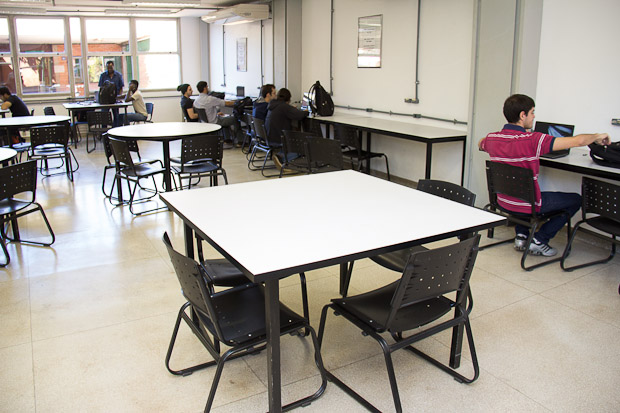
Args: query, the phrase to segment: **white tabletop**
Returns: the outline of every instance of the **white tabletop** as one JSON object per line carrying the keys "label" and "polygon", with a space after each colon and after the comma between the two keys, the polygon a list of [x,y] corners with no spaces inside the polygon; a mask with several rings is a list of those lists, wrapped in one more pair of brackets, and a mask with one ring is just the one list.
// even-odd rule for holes
{"label": "white tabletop", "polygon": [[56,123],[67,122],[71,121],[69,116],[61,116],[55,115],[53,116],[24,116],[20,117],[0,118],[0,127],[19,126],[29,126],[51,124]]}
{"label": "white tabletop", "polygon": [[[161,198],[179,215],[194,228],[205,235],[250,273],[257,276],[305,266],[317,268],[327,265],[326,261],[418,240],[428,241],[438,235],[503,221],[502,217],[358,172],[348,170],[329,173],[222,186],[160,194]],[[247,200],[259,206],[260,221],[270,223],[267,230],[248,234],[247,221],[222,219],[222,211],[226,211],[227,216],[244,216],[247,212]]]}
{"label": "white tabletop", "polygon": [[620,180],[620,168],[611,167],[600,165],[595,163],[590,156],[590,152],[589,148],[572,148],[567,156],[553,159],[545,158],[540,158],[541,165],[557,169],[561,169],[586,174],[613,179]]}
{"label": "white tabletop", "polygon": [[121,107],[127,107],[133,104],[130,102],[118,102],[111,104],[103,104],[97,103],[93,101],[83,101],[85,102],[64,103],[63,106],[65,109],[72,110],[78,110],[82,109],[86,110],[102,108]]}
{"label": "white tabletop", "polygon": [[6,161],[10,159],[11,159],[17,155],[17,151],[13,149],[9,148],[0,147],[0,162]]}
{"label": "white tabletop", "polygon": [[175,138],[213,132],[221,129],[221,125],[207,123],[193,122],[160,122],[156,123],[151,123],[125,126],[109,129],[108,134],[115,137],[141,139]]}

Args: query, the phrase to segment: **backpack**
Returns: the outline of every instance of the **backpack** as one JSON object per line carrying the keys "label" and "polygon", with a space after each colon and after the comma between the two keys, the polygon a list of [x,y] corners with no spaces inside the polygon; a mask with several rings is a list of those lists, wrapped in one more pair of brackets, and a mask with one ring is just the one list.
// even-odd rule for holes
{"label": "backpack", "polygon": [[251,98],[250,97],[246,97],[244,98],[238,99],[234,102],[233,109],[233,114],[237,120],[241,121],[242,117],[245,112],[246,107],[252,108],[253,103]]}
{"label": "backpack", "polygon": [[99,103],[104,104],[114,104],[116,101],[117,92],[115,84],[107,80],[106,80],[101,88],[99,92]]}
{"label": "backpack", "polygon": [[600,165],[612,167],[620,168],[620,142],[614,142],[606,146],[593,143],[589,145],[590,151],[590,156],[594,162]]}
{"label": "backpack", "polygon": [[312,112],[321,116],[329,116],[333,115],[334,111],[334,104],[330,95],[325,89],[321,86],[318,80],[314,85],[312,85],[308,93],[310,99],[309,104]]}

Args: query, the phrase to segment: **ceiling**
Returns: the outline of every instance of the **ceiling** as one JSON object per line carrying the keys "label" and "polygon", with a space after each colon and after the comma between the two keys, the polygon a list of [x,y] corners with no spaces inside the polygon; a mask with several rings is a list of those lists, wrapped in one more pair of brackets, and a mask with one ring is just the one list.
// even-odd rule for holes
{"label": "ceiling", "polygon": [[[0,0],[0,14],[10,13],[19,14],[37,14],[58,16],[62,15],[103,16],[123,15],[127,16],[162,17],[200,17],[215,9],[222,8],[244,3],[252,3],[256,1],[222,0],[201,0],[195,5],[181,4],[184,0],[170,0],[170,4],[161,3],[167,0],[155,0],[150,4],[135,5],[126,3],[121,0]],[[46,7],[38,12],[37,7]],[[192,3],[198,0],[187,0]],[[149,0],[140,0],[144,2]]]}

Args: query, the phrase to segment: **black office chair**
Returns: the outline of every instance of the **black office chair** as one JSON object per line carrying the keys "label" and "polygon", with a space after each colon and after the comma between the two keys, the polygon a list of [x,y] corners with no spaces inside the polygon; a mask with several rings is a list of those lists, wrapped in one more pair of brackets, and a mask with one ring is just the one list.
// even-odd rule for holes
{"label": "black office chair", "polygon": [[147,112],[147,119],[143,122],[148,123],[153,123],[152,119],[153,115],[154,108],[154,104],[150,102],[146,102],[145,104]]}
{"label": "black office chair", "polygon": [[[113,155],[109,140],[110,139],[107,133],[102,133],[102,139],[105,157],[106,157],[107,163],[104,167],[102,182],[102,192],[106,198],[113,199],[117,199],[114,193],[114,188],[116,183],[116,179],[113,179],[109,193],[105,189],[108,171],[115,170],[116,167],[113,161]],[[135,153],[138,161],[134,160],[134,164],[139,164],[143,162],[150,163],[153,161],[149,160],[142,160],[137,141],[133,140],[127,140],[128,151]]]}
{"label": "black office chair", "polygon": [[53,116],[55,115],[55,111],[53,107],[44,107],[44,115],[49,116]]}
{"label": "black office chair", "polygon": [[[327,310],[331,308],[336,315],[340,315],[362,330],[363,336],[370,336],[380,344],[383,352],[396,411],[403,412],[391,355],[395,350],[406,349],[453,376],[460,383],[471,383],[478,378],[479,368],[469,318],[473,305],[469,282],[477,254],[480,235],[471,238],[445,247],[414,253],[409,257],[401,278],[393,283],[372,291],[352,297],[332,299],[330,304],[326,305],[322,311],[318,338],[321,346],[326,323]],[[412,345],[418,341],[452,328],[461,328],[465,327],[474,372],[471,378],[463,376],[450,367],[429,356]],[[328,373],[328,378],[352,396],[354,391],[336,377]],[[389,344],[381,334],[389,333],[395,343]],[[360,395],[354,394],[357,400],[363,399]],[[450,294],[456,292],[456,298],[452,299]],[[450,312],[454,316],[444,317]],[[412,332],[406,337],[405,332]]]}
{"label": "black office chair", "polygon": [[65,172],[70,181],[73,181],[73,173],[79,169],[79,163],[69,145],[69,141],[70,129],[68,124],[63,125],[45,126],[31,128],[30,133],[31,147],[28,155],[29,159],[41,162],[39,169],[43,176],[47,177],[64,172],[50,173],[49,160],[58,159],[63,163],[55,169],[65,167]]}
{"label": "black office chair", "polygon": [[[225,362],[249,354],[254,354],[263,349],[266,341],[264,288],[260,285],[251,283],[241,285],[215,293],[213,287],[214,281],[208,268],[181,254],[173,249],[166,232],[163,238],[180,284],[182,293],[187,301],[179,311],[165,360],[168,371],[175,375],[187,376],[195,371],[213,366],[217,366],[204,411],[210,412]],[[214,360],[179,370],[173,370],[169,364],[180,325],[182,319],[209,352]],[[310,331],[314,347],[314,357],[321,376],[321,386],[314,394],[282,407],[284,411],[309,404],[323,393],[327,382],[316,333],[305,319],[280,302],[280,334],[285,335],[304,329]],[[221,354],[220,342],[232,348]]]}
{"label": "black office chair", "polygon": [[203,108],[198,108],[194,107],[193,109],[198,115],[199,122],[204,123],[209,123],[208,120],[206,113],[206,110]]}
{"label": "black office chair", "polygon": [[[0,168],[0,244],[6,259],[4,263],[0,263],[0,267],[6,267],[10,262],[10,256],[6,245],[7,241],[46,246],[49,246],[55,242],[55,235],[46,216],[42,206],[36,202],[37,168],[37,161],[28,161],[26,162]],[[18,219],[26,215],[33,213],[39,211],[46,225],[51,237],[51,242],[34,241],[22,239],[19,230]],[[12,237],[8,237],[7,224],[10,224]],[[18,199],[15,195],[21,195]],[[29,192],[29,195],[22,195]]]}
{"label": "black office chair", "polygon": [[[243,128],[244,130],[244,138],[242,142],[241,149],[248,157],[252,150],[252,148],[255,142],[255,134],[252,123],[253,122],[251,113],[244,113],[242,119],[245,125]],[[247,149],[245,148],[247,144]]]}
{"label": "black office chair", "polygon": [[[136,212],[133,207],[135,203],[140,203],[145,202],[157,195],[158,191],[154,176],[160,174],[164,174],[165,170],[161,161],[157,160],[146,162],[134,163],[130,153],[128,143],[125,141],[112,138],[109,138],[110,147],[116,164],[116,172],[115,176],[119,181],[119,185],[122,180],[126,181],[130,195],[130,201],[113,204],[116,206],[128,204],[131,213],[138,216],[147,213],[165,209],[165,206]],[[145,178],[151,178],[154,187],[148,191],[152,195],[136,199],[135,196],[138,188],[144,189],[138,181]],[[112,196],[108,198],[112,202]]]}
{"label": "black office chair", "polygon": [[[188,190],[192,185],[192,178],[198,178],[198,183],[202,177],[209,177],[211,186],[218,186],[218,176],[223,176],[225,184],[228,184],[226,172],[222,166],[224,141],[221,136],[214,134],[202,134],[182,139],[181,157],[179,166],[174,166],[173,170],[178,176],[181,189],[187,188]],[[188,180],[187,186],[184,187],[183,182],[184,178]]]}
{"label": "black office chair", "polygon": [[[270,177],[278,176],[280,174],[269,175],[265,175],[265,170],[271,169],[275,169],[275,164],[267,165],[267,161],[272,160],[273,153],[280,151],[283,146],[282,142],[275,142],[271,141],[265,128],[264,121],[260,119],[253,117],[253,124],[256,135],[257,142],[255,144],[252,150],[248,163],[248,168],[251,170],[260,170],[263,176]],[[258,152],[262,152],[265,155],[262,157],[258,157]],[[256,165],[261,161],[263,165],[259,166]]]}
{"label": "black office chair", "polygon": [[[532,170],[498,162],[486,161],[486,168],[489,197],[489,203],[484,208],[506,217],[508,221],[529,227],[530,233],[525,245],[521,261],[521,267],[527,271],[556,262],[561,261],[561,257],[552,258],[531,266],[526,266],[525,263],[529,253],[529,246],[533,241],[534,235],[538,228],[553,218],[559,216],[565,216],[567,223],[567,238],[571,231],[569,212],[561,211],[544,214],[537,213],[535,204],[536,196],[533,174]],[[497,199],[498,193],[519,199],[531,205],[531,215],[516,214],[502,208],[498,203]],[[514,238],[508,239],[481,246],[481,250],[497,245],[513,242]],[[488,230],[489,238],[493,237],[494,230]]]}
{"label": "black office chair", "polygon": [[[86,149],[88,153],[93,152],[96,148],[96,141],[97,139],[101,140],[103,133],[104,133],[111,129],[113,124],[112,115],[110,111],[89,111],[87,114],[88,131],[86,137]],[[89,136],[92,136],[93,142],[93,147],[89,150],[88,140],[89,142]]]}
{"label": "black office chair", "polygon": [[310,173],[320,173],[341,170],[344,168],[343,157],[339,141],[313,136],[306,138],[306,158],[310,169]]}
{"label": "black office chair", "polygon": [[[561,263],[562,269],[569,271],[597,264],[605,263],[613,259],[616,251],[616,244],[620,243],[619,237],[620,235],[620,186],[586,177],[582,177],[582,218],[574,227],[562,256]],[[611,250],[609,256],[603,259],[572,266],[567,266],[566,261],[571,250],[572,244],[577,233],[581,229],[584,224],[604,233],[610,235],[608,236],[590,230],[590,234],[611,243]]]}
{"label": "black office chair", "polygon": [[336,124],[334,127],[334,139],[338,139],[344,147],[343,151],[343,155],[351,160],[352,165],[357,164],[357,170],[361,171],[363,162],[369,163],[374,158],[383,157],[385,161],[388,182],[390,179],[389,165],[387,156],[383,153],[371,152],[362,149],[362,137],[358,130],[351,126],[340,124]]}
{"label": "black office chair", "polygon": [[308,138],[312,135],[303,132],[287,130],[283,132],[284,138],[282,151],[271,155],[278,157],[281,165],[279,176],[281,178],[284,174],[286,168],[287,172],[287,175],[300,173],[309,173],[311,172],[307,157],[306,156],[306,147]]}
{"label": "black office chair", "polygon": [[301,122],[302,130],[307,133],[320,137],[324,137],[320,123],[315,119],[310,117],[305,117]]}

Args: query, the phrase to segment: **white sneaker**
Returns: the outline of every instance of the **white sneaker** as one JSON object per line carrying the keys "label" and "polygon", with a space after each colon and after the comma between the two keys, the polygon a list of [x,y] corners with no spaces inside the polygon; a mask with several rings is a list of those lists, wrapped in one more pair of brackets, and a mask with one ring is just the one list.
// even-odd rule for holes
{"label": "white sneaker", "polygon": [[520,251],[524,251],[526,246],[527,238],[528,238],[526,235],[522,234],[517,234],[514,241],[514,246],[515,250]]}
{"label": "white sneaker", "polygon": [[541,243],[534,238],[532,242],[529,247],[529,253],[533,255],[540,255],[548,257],[554,256],[557,254],[557,250],[551,247],[547,244]]}

